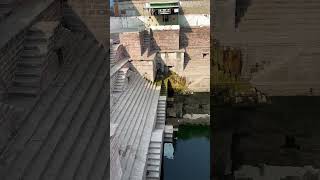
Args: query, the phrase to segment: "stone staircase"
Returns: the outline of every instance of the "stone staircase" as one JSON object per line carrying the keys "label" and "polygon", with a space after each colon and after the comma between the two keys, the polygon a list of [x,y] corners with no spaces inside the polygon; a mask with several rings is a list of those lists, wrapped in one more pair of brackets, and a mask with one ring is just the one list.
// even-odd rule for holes
{"label": "stone staircase", "polygon": [[106,143],[105,139],[107,136],[109,123],[106,119],[109,114],[105,109],[109,104],[107,91],[105,85],[109,76],[107,69],[109,65],[105,60],[106,54],[104,48],[98,46],[98,43],[91,38],[87,38],[75,43],[79,45],[79,50],[72,58],[68,64],[64,64],[55,80],[51,84],[52,88],[41,94],[31,112],[26,115],[22,126],[15,137],[11,139],[5,150],[1,155],[1,161],[6,162],[6,166],[1,166],[1,179],[45,179],[55,178],[60,179],[69,179],[83,177],[88,177],[88,179],[103,179],[104,175],[104,169],[107,169],[109,155],[108,151],[109,147]]}
{"label": "stone staircase", "polygon": [[126,74],[129,68],[122,68],[117,72],[117,76],[113,86],[113,92],[122,92],[125,86],[126,76]]}
{"label": "stone staircase", "polygon": [[164,142],[172,143],[173,141],[173,134],[174,130],[173,125],[166,125],[164,129]]}
{"label": "stone staircase", "polygon": [[164,129],[166,118],[166,96],[160,96],[158,101],[157,114],[157,118],[155,126],[156,129]]}
{"label": "stone staircase", "polygon": [[[111,123],[117,124],[117,127],[114,138],[110,141],[110,149],[115,149],[119,146],[119,151],[111,150],[110,155],[110,162],[114,162],[116,157],[115,153],[120,153],[120,158],[123,174],[123,179],[127,179],[135,177],[142,177],[143,175],[146,163],[147,155],[152,132],[156,122],[157,104],[160,93],[160,88],[153,83],[145,79],[139,74],[135,72],[132,72],[130,81],[128,82],[127,87],[112,107],[110,111]],[[110,168],[116,168],[112,164]],[[112,173],[115,170],[111,169]]]}
{"label": "stone staircase", "polygon": [[15,70],[15,74],[13,82],[13,86],[9,90],[9,94],[14,94],[32,96],[36,96],[41,92],[42,88],[42,80],[44,72],[48,63],[48,58],[53,51],[53,41],[54,33],[59,23],[57,22],[40,22],[32,27],[28,30],[26,38],[24,42],[24,48],[20,57],[17,62],[17,66]]}
{"label": "stone staircase", "polygon": [[163,129],[157,129],[153,131],[150,143],[147,157],[146,178],[148,180],[160,180],[161,174],[162,155],[163,149]]}
{"label": "stone staircase", "polygon": [[161,88],[160,95],[163,96],[167,96],[167,88],[163,80],[162,79]]}

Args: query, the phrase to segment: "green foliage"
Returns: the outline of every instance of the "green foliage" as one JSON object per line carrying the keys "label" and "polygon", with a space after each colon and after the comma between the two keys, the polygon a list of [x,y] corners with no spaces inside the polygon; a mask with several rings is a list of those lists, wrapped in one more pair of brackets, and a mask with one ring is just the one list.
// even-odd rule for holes
{"label": "green foliage", "polygon": [[163,80],[165,85],[166,89],[171,88],[175,92],[173,93],[180,94],[187,94],[189,92],[188,89],[188,85],[186,79],[173,72],[169,72],[164,78],[160,79],[158,79],[155,81],[157,85],[161,85]]}

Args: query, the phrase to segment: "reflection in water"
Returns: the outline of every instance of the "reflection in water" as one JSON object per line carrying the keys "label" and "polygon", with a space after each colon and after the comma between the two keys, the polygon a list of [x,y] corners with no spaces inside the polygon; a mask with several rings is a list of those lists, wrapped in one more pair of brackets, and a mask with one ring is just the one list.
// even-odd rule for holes
{"label": "reflection in water", "polygon": [[[319,132],[320,122],[319,120],[320,114],[319,108],[320,104],[320,97],[272,97],[272,104],[254,107],[247,107],[218,106],[214,107],[215,120],[213,140],[215,147],[213,150],[215,159],[213,163],[215,168],[213,170],[216,175],[223,179],[228,175],[233,175],[244,178],[257,179],[256,177],[268,179],[268,177],[282,177],[285,179],[289,177],[298,178],[303,176],[314,177],[318,180],[320,165],[320,130]],[[297,168],[300,173],[296,174]]]}
{"label": "reflection in water", "polygon": [[167,159],[174,159],[174,148],[172,143],[165,143],[164,146],[164,152],[163,156]]}
{"label": "reflection in water", "polygon": [[[173,159],[168,158],[164,155],[163,164],[162,176],[163,180],[197,180],[195,179],[204,180],[210,180],[210,141],[208,137],[209,135],[209,127],[200,126],[180,126],[177,134],[177,138],[173,145],[174,148]],[[164,153],[167,155],[170,153],[166,152]],[[170,151],[170,146],[168,148]]]}

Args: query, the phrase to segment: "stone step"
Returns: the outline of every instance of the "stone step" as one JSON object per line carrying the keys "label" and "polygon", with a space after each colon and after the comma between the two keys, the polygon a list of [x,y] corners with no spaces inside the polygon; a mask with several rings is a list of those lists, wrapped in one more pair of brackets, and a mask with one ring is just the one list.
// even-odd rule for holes
{"label": "stone step", "polygon": [[23,76],[28,77],[32,76],[39,77],[41,76],[41,71],[40,69],[35,67],[31,68],[29,68],[17,67],[15,71],[15,75],[18,76]]}
{"label": "stone step", "polygon": [[150,149],[149,148],[148,153],[153,154],[160,154],[161,153],[161,149]]}
{"label": "stone step", "polygon": [[157,117],[157,120],[163,121],[167,119],[166,118],[165,116],[160,116],[162,117]]}
{"label": "stone step", "polygon": [[166,114],[161,112],[162,113],[157,113],[157,117],[166,117]]}
{"label": "stone step", "polygon": [[157,118],[156,122],[160,124],[164,124],[165,122],[165,118]]}
{"label": "stone step", "polygon": [[9,94],[13,95],[17,95],[32,96],[36,96],[38,95],[40,90],[39,88],[31,87],[18,87],[14,86],[10,88],[9,89]]}
{"label": "stone step", "polygon": [[165,124],[156,124],[156,129],[163,129],[165,126]]}
{"label": "stone step", "polygon": [[159,142],[151,142],[149,146],[151,148],[156,148],[160,149],[161,147],[161,143]]}
{"label": "stone step", "polygon": [[[165,127],[165,122],[160,123],[160,122],[156,122],[156,126],[158,129],[161,128],[162,129],[162,127]],[[164,128],[163,128],[164,129]]]}
{"label": "stone step", "polygon": [[42,34],[32,34],[34,35],[30,35],[25,38],[26,42],[29,43],[30,43],[30,41],[41,43],[47,43],[50,41]]}
{"label": "stone step", "polygon": [[[154,136],[154,132],[152,132],[153,124],[153,123],[155,119],[154,114],[156,111],[156,103],[159,97],[160,89],[152,83],[151,82],[152,86],[153,87],[151,91],[150,99],[148,103],[146,103],[146,107],[148,107],[144,109],[144,115],[142,119],[144,119],[144,120],[140,125],[137,123],[135,131],[136,131],[140,132],[136,135],[136,138],[132,138],[132,141],[130,141],[129,145],[132,145],[132,149],[131,148],[130,153],[132,153],[131,150],[139,149],[141,149],[142,150],[136,152],[136,156],[140,157],[141,156],[146,156],[147,154],[150,141],[150,137],[152,142],[152,138]],[[134,163],[136,160],[135,156],[128,156],[128,159],[125,159],[126,164],[126,169],[136,169],[138,165],[138,167],[143,168],[139,165],[140,163],[141,162]],[[127,177],[129,176],[124,176]]]}
{"label": "stone step", "polygon": [[155,180],[160,178],[160,173],[158,172],[148,172],[147,174],[147,178],[151,180],[154,180],[152,179],[150,178],[157,178]]}
{"label": "stone step", "polygon": [[45,60],[45,58],[27,58],[25,59],[19,59],[17,62],[17,66],[24,67],[37,67],[37,68],[41,67],[43,63]]}
{"label": "stone step", "polygon": [[41,58],[46,56],[47,54],[47,52],[41,52],[38,50],[24,50],[21,55],[22,58]]}
{"label": "stone step", "polygon": [[31,87],[40,88],[40,78],[38,77],[29,77],[19,76],[15,76],[15,77],[13,81],[13,82],[15,86],[26,87]]}
{"label": "stone step", "polygon": [[153,160],[160,160],[161,158],[160,154],[148,154],[147,157],[148,159]]}
{"label": "stone step", "polygon": [[[37,108],[30,114],[26,117],[25,121],[28,122],[32,121],[34,123],[28,123],[25,127],[21,129],[11,142],[7,146],[5,155],[11,154],[15,151],[12,150],[26,148],[27,144],[32,137],[41,121],[44,119],[45,115],[47,115],[49,110],[54,108],[54,104],[60,99],[63,98],[65,103],[68,97],[72,95],[73,91],[77,86],[82,76],[86,73],[85,69],[89,67],[87,62],[89,59],[85,53],[90,54],[89,49],[93,50],[93,45],[92,47],[88,46],[83,52],[79,53],[79,55],[74,57],[74,61],[72,61],[75,66],[73,66],[66,71],[67,72],[62,72],[57,76],[57,80],[60,80],[65,83],[66,86],[60,87],[55,88],[51,96],[41,96],[37,104]],[[10,176],[20,176],[22,171],[26,168],[28,161],[19,161],[18,163],[14,163],[11,159],[12,167],[18,173],[10,174]],[[29,160],[25,156],[19,156],[19,158],[26,158],[25,160]],[[61,106],[61,102],[58,102],[58,106]],[[11,178],[15,179],[14,177]]]}
{"label": "stone step", "polygon": [[[133,120],[132,124],[130,136],[128,136],[125,140],[125,142],[129,142],[127,144],[133,148],[131,149],[130,150],[130,155],[134,153],[131,151],[136,151],[134,154],[138,153],[137,149],[140,147],[139,144],[140,143],[143,136],[143,133],[145,125],[149,119],[148,115],[151,109],[153,102],[155,94],[155,87],[152,83],[148,83],[149,87],[145,88],[148,89],[143,93],[148,95],[147,96],[145,100],[138,103],[143,103],[144,105],[137,111],[136,109],[136,114],[138,115]],[[135,156],[132,155],[128,156],[124,159],[124,162],[126,162],[126,169],[131,169],[135,160]]]}
{"label": "stone step", "polygon": [[24,46],[25,49],[29,49],[42,48],[42,49],[49,48],[48,45],[49,45],[48,42],[38,43],[40,42],[34,41],[25,41]]}
{"label": "stone step", "polygon": [[[84,154],[83,154],[81,159],[79,159],[77,154],[73,153],[72,152],[74,159],[78,159],[79,165],[76,167],[71,163],[70,162],[70,167],[74,168],[77,168],[76,179],[80,179],[83,177],[88,177],[88,173],[92,175],[88,178],[91,179],[96,179],[92,176],[98,177],[96,171],[98,171],[99,172],[101,168],[107,168],[104,166],[108,166],[109,163],[105,163],[105,159],[109,159],[110,149],[109,150],[110,145],[110,141],[105,141],[104,137],[106,136],[106,130],[109,126],[110,121],[105,121],[106,118],[109,118],[109,114],[110,115],[108,111],[103,111],[103,113],[101,117],[100,118],[100,123],[97,127],[97,128],[93,129],[94,133],[93,137],[90,141],[90,144],[86,145],[84,150],[85,150]],[[67,169],[66,168],[65,172],[68,173],[71,171]],[[98,142],[100,141],[94,141],[94,139],[98,139],[102,141]],[[107,102],[104,109],[109,105]],[[77,143],[81,146],[82,146],[82,142]],[[87,167],[92,167],[90,171],[90,168]],[[92,165],[95,164],[95,166]],[[105,158],[100,158],[103,157]]]}
{"label": "stone step", "polygon": [[[106,78],[108,73],[105,70],[109,64],[103,63],[104,54],[102,49],[100,49],[95,58],[95,62],[91,66],[93,72],[88,73],[84,80],[91,85],[75,93],[76,99],[68,104],[67,103],[66,110],[61,114],[61,118],[56,119],[56,126],[52,126],[50,129],[52,134],[47,136],[47,142],[51,143],[46,143],[41,147],[46,150],[40,151],[37,155],[37,160],[33,164],[33,168],[30,170],[43,172],[46,166],[51,160],[55,160],[56,166],[61,167],[64,161],[67,157],[68,152],[72,149],[74,143],[77,139],[81,131],[82,126],[90,116],[95,110],[96,122],[99,118],[101,110],[103,113],[103,109],[106,98],[102,98],[101,96],[106,95],[103,88],[103,82]],[[98,105],[97,104],[101,98],[105,100]],[[69,179],[69,177],[61,177],[61,179]],[[94,77],[100,76],[102,77],[98,79]],[[30,179],[37,179],[37,177],[33,177]],[[76,167],[79,164],[72,164]],[[100,139],[95,139],[98,141],[103,141]],[[55,167],[56,171],[60,168]],[[73,127],[69,130],[68,127]],[[50,175],[52,171],[50,168]],[[98,108],[100,111],[96,111]],[[50,156],[54,154],[54,157]],[[72,171],[68,171],[71,173]],[[58,127],[60,128],[53,128]]]}
{"label": "stone step", "polygon": [[[39,171],[39,168],[43,168],[43,166],[36,164],[39,162],[33,159],[38,154],[39,150],[43,145],[43,143],[49,143],[50,145],[54,145],[56,141],[60,136],[57,134],[48,133],[52,132],[52,128],[55,127],[56,123],[60,121],[56,119],[65,116],[63,120],[61,120],[62,123],[66,123],[72,119],[71,115],[76,112],[78,106],[81,101],[83,96],[84,96],[86,91],[89,86],[83,85],[94,81],[94,77],[93,74],[97,73],[97,70],[100,66],[100,62],[96,61],[89,66],[90,70],[84,77],[81,81],[79,85],[81,87],[87,87],[85,88],[77,88],[72,94],[69,98],[74,97],[76,99],[68,103],[70,101],[65,101],[61,102],[61,99],[56,101],[55,105],[51,107],[48,113],[54,113],[54,116],[49,116],[41,121],[40,126],[36,132],[31,136],[35,139],[41,138],[45,140],[35,146],[28,146],[23,150],[28,153],[28,157],[23,157],[23,161],[17,166],[17,168],[26,167],[27,164],[31,163],[33,164],[32,169],[29,168],[28,172],[32,171],[35,172]],[[41,151],[48,156],[52,155],[48,149],[43,151]],[[56,138],[51,141],[47,141],[49,137]],[[40,164],[46,158],[39,158]],[[68,127],[59,125],[60,129],[58,130],[63,130],[62,126],[63,127]],[[36,173],[29,173],[31,175],[42,174]],[[33,179],[39,179],[37,178],[30,178]],[[97,59],[94,56],[93,59]],[[100,48],[100,53],[102,50]],[[33,160],[36,161],[32,163]]]}
{"label": "stone step", "polygon": [[[130,88],[130,91],[131,90],[135,89],[134,94],[129,94],[125,95],[126,98],[122,100],[122,102],[116,104],[120,104],[124,103],[124,105],[119,107],[119,111],[114,111],[116,112],[111,113],[110,118],[111,116],[111,122],[117,123],[118,125],[118,131],[122,132],[116,141],[113,141],[114,145],[116,145],[120,143],[124,145],[128,144],[129,137],[126,136],[126,134],[130,134],[134,128],[132,127],[134,123],[128,120],[130,118],[132,119],[139,109],[142,108],[143,103],[142,103],[147,97],[147,93],[142,93],[141,91],[147,87],[149,87],[149,83],[148,85],[142,78],[139,78],[139,83],[136,84],[136,88]],[[129,91],[128,91],[128,93],[133,93]],[[130,113],[133,112],[133,114]]]}
{"label": "stone step", "polygon": [[148,159],[147,161],[147,165],[161,166],[161,161],[159,160],[152,159]]}
{"label": "stone step", "polygon": [[151,166],[147,166],[147,171],[158,172],[160,172],[160,166],[149,165]]}
{"label": "stone step", "polygon": [[[143,82],[143,79],[138,77],[140,76],[136,74],[133,76],[134,80],[133,83],[128,87],[129,91],[124,95],[126,96],[121,96],[118,100],[119,103],[116,104],[116,106],[111,107],[111,110],[110,115],[115,114],[115,118],[121,111],[122,110],[127,110],[121,108],[126,106],[124,105],[128,105],[127,104],[132,102],[131,100],[140,89],[143,88],[144,83],[140,83]],[[134,92],[134,88],[131,87],[133,86],[137,86],[137,90],[136,88]],[[113,117],[111,116],[110,116],[111,118]]]}

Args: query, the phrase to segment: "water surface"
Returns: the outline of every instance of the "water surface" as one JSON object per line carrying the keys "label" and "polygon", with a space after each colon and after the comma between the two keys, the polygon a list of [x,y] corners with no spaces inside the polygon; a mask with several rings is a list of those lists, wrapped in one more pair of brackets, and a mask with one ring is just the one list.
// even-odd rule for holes
{"label": "water surface", "polygon": [[184,125],[179,127],[179,131],[177,134],[177,140],[173,143],[174,149],[173,159],[169,159],[164,156],[163,159],[162,180],[210,180],[210,150],[209,127],[205,126]]}

